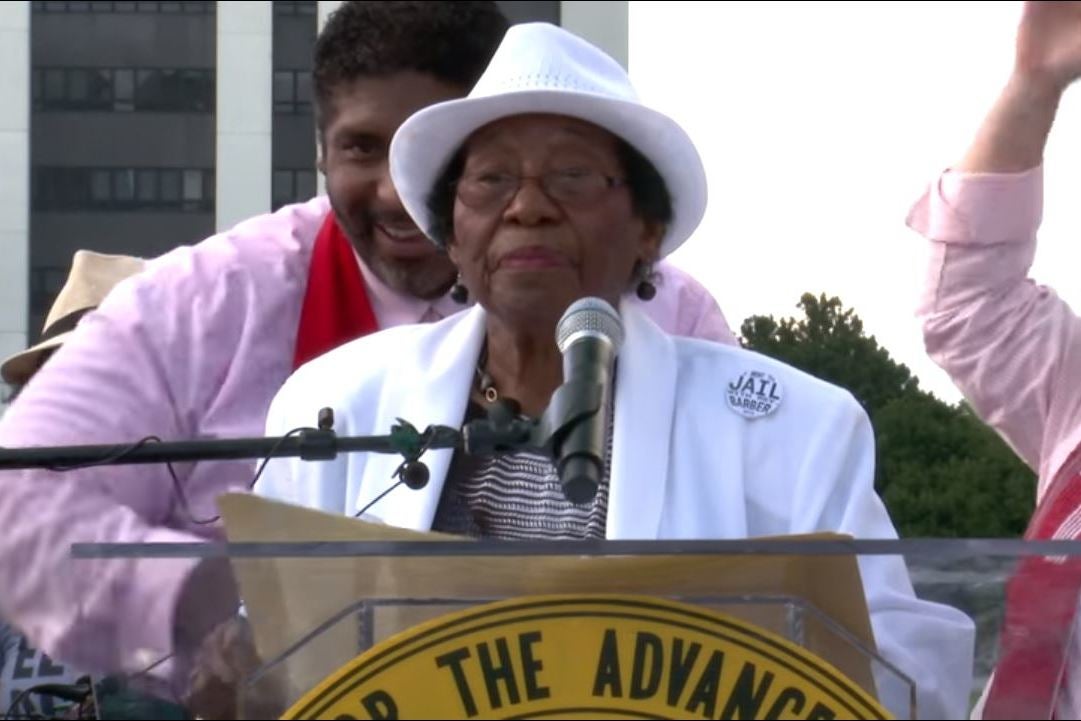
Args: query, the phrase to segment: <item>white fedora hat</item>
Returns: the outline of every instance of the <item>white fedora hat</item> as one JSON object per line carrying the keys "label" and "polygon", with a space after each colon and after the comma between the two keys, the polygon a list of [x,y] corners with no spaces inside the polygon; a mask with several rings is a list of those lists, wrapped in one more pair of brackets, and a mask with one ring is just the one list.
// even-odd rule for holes
{"label": "white fedora hat", "polygon": [[707,200],[707,184],[703,163],[690,137],[673,119],[641,104],[625,70],[604,52],[566,30],[545,22],[512,25],[482,77],[466,98],[435,104],[416,112],[397,130],[390,147],[390,168],[395,187],[407,212],[430,238],[434,224],[427,203],[435,183],[457,151],[473,132],[496,120],[514,115],[537,113],[565,115],[590,122],[623,139],[650,161],[664,180],[672,199],[673,217],[660,247],[662,257],[673,251],[693,233],[703,217]]}
{"label": "white fedora hat", "polygon": [[67,280],[50,309],[44,323],[41,339],[37,344],[9,357],[0,364],[0,378],[12,385],[24,385],[39,367],[41,355],[47,350],[59,347],[71,334],[84,315],[97,307],[116,284],[128,277],[141,271],[145,263],[143,259],[127,256],[102,254],[85,250],[80,250],[75,253]]}

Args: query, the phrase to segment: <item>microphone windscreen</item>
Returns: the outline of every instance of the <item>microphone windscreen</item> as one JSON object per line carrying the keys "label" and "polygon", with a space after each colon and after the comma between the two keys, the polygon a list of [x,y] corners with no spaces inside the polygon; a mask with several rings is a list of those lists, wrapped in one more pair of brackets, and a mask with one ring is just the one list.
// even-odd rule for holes
{"label": "microphone windscreen", "polygon": [[581,335],[604,336],[610,343],[617,354],[623,342],[623,327],[618,312],[607,302],[597,297],[588,297],[577,300],[570,305],[557,324],[556,339],[560,351],[564,352]]}

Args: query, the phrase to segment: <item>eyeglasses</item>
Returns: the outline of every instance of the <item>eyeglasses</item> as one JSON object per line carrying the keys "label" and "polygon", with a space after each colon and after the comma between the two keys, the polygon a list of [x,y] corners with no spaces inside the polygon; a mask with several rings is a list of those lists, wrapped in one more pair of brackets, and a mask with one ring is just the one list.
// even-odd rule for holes
{"label": "eyeglasses", "polygon": [[539,176],[519,176],[508,172],[486,171],[463,175],[456,183],[458,198],[466,205],[477,210],[492,210],[505,208],[518,193],[525,180],[536,180],[545,194],[553,201],[561,205],[571,207],[588,205],[598,200],[608,191],[625,183],[625,179],[611,177],[593,169],[581,168],[569,168],[551,171]]}

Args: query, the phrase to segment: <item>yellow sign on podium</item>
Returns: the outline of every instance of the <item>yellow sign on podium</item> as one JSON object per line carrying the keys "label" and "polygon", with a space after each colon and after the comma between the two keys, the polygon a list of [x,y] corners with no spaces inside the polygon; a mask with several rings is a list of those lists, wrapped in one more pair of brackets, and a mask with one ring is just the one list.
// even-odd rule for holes
{"label": "yellow sign on podium", "polygon": [[721,718],[878,719],[891,718],[873,697],[823,660],[779,636],[725,614],[708,611],[686,604],[638,596],[540,596],[520,598],[476,607],[432,620],[387,639],[351,661],[307,694],[285,714],[284,719],[513,718]]}

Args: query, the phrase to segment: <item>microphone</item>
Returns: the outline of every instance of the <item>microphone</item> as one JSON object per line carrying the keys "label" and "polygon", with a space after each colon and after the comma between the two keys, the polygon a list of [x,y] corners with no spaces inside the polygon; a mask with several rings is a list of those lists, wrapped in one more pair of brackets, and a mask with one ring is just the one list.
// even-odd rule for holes
{"label": "microphone", "polygon": [[564,384],[556,392],[550,409],[560,415],[557,422],[563,429],[554,440],[553,453],[564,494],[572,503],[581,504],[592,500],[605,473],[608,423],[607,412],[612,386],[614,363],[623,341],[623,328],[619,315],[610,304],[600,298],[588,297],[577,301],[568,308],[557,325],[556,340],[563,357]]}

